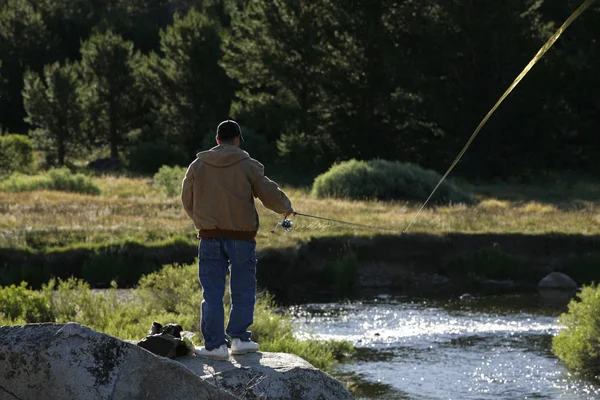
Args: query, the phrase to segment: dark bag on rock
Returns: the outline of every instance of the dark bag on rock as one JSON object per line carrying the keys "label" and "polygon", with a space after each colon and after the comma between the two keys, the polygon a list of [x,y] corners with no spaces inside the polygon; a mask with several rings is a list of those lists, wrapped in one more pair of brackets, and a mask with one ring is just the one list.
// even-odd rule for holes
{"label": "dark bag on rock", "polygon": [[173,358],[187,355],[191,352],[184,342],[181,337],[181,333],[183,329],[179,324],[169,324],[163,327],[159,322],[153,322],[150,335],[140,340],[137,345],[153,353],[164,357]]}

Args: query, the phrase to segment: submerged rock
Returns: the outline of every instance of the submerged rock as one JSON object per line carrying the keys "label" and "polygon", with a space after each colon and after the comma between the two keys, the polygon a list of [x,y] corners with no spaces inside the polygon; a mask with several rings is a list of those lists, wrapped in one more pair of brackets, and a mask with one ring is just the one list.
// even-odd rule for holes
{"label": "submerged rock", "polygon": [[577,289],[577,284],[572,278],[567,275],[563,273],[557,272],[552,272],[539,281],[538,289],[543,290],[556,290],[573,291]]}

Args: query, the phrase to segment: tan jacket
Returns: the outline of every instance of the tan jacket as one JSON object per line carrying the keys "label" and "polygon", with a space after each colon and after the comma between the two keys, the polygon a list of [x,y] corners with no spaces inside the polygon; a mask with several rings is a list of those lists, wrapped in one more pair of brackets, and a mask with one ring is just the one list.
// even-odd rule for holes
{"label": "tan jacket", "polygon": [[183,181],[181,199],[186,213],[193,221],[200,238],[227,238],[254,241],[259,225],[259,219],[255,206],[254,197],[258,197],[266,207],[277,213],[283,214],[292,210],[291,203],[289,199],[276,183],[265,176],[263,165],[251,158],[248,153],[233,145],[223,144],[197,154],[197,159],[190,164]]}

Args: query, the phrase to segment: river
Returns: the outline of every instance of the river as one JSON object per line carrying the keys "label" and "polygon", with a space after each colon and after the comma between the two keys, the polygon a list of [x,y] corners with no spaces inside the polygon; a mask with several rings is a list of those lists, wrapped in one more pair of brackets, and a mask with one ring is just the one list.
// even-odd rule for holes
{"label": "river", "polygon": [[321,339],[345,339],[351,341],[359,351],[348,360],[336,366],[333,375],[343,381],[353,383],[355,395],[360,399],[453,399],[457,400],[516,399],[600,399],[600,385],[573,376],[551,351],[551,338],[559,332],[558,316],[565,306],[551,305],[536,295],[518,296],[506,296],[475,298],[469,301],[453,300],[446,301],[402,298],[383,296],[367,301],[342,303],[308,304],[291,307],[290,311],[299,336],[311,335]]}

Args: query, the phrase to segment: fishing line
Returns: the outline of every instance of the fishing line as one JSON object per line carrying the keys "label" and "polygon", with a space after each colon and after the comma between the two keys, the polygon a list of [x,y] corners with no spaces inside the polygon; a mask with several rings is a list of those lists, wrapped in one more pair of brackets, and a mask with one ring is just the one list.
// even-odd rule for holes
{"label": "fishing line", "polygon": [[442,183],[454,168],[468,149],[475,138],[487,122],[491,116],[505,99],[513,90],[534,66],[554,44],[562,34],[571,24],[575,20],[596,0],[586,0],[563,24],[540,49],[530,62],[526,66],[479,124],[461,151],[437,184],[429,196],[406,227],[402,233],[406,233]]}
{"label": "fishing line", "polygon": [[[312,215],[298,212],[294,212],[293,215],[307,217],[316,219],[325,220],[331,222],[349,225],[364,228],[380,230],[397,232],[397,230],[362,224],[350,222],[329,218]],[[285,217],[282,221],[277,224],[275,228],[271,230],[271,233],[275,233],[276,229],[280,226],[286,231],[291,230],[293,226],[292,221]]]}

